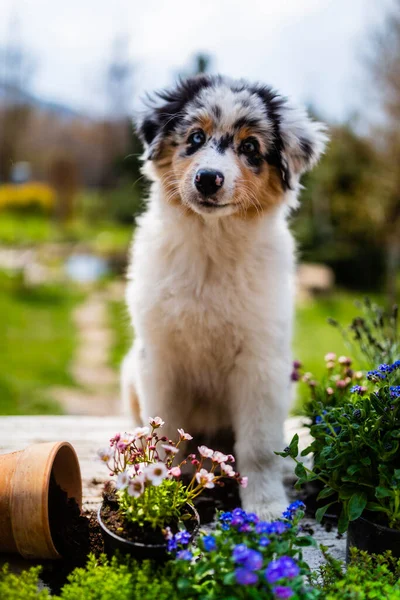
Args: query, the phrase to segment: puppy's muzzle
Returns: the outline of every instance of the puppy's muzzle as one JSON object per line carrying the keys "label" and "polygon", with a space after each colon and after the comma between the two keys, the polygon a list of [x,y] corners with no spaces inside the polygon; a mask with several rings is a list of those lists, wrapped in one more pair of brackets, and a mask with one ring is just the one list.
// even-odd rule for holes
{"label": "puppy's muzzle", "polygon": [[203,169],[199,169],[195,176],[195,186],[202,196],[208,198],[214,195],[222,188],[224,181],[224,175],[219,171],[215,170]]}

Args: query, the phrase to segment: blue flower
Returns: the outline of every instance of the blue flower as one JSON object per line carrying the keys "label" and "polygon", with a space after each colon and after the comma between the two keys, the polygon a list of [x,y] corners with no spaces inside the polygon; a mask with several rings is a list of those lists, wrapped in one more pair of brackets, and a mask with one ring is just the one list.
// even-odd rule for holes
{"label": "blue flower", "polygon": [[219,518],[220,522],[228,524],[230,524],[232,520],[233,516],[231,512],[225,512],[221,514],[220,514]]}
{"label": "blue flower", "polygon": [[380,366],[379,364],[378,370],[384,373],[391,373],[393,369],[393,366],[388,364],[381,364]]}
{"label": "blue flower", "polygon": [[203,545],[204,549],[208,552],[212,551],[216,549],[216,542],[215,538],[211,535],[207,535],[202,538]]}
{"label": "blue flower", "polygon": [[235,562],[240,563],[244,563],[247,558],[249,554],[250,550],[247,545],[242,543],[235,546],[232,552],[232,557],[234,561]]}
{"label": "blue flower", "polygon": [[395,398],[400,397],[400,385],[396,386],[390,386],[390,394],[392,398]]}
{"label": "blue flower", "polygon": [[263,557],[261,553],[255,550],[249,550],[249,552],[244,562],[243,566],[247,569],[251,571],[256,571],[260,569],[261,569],[263,561]]}
{"label": "blue flower", "polygon": [[260,538],[258,542],[261,547],[265,547],[269,545],[272,542],[266,537],[264,536]]}
{"label": "blue flower", "polygon": [[315,418],[315,423],[317,424],[321,423],[323,419],[322,418],[320,415],[317,415]]}
{"label": "blue flower", "polygon": [[283,556],[279,558],[270,562],[265,571],[265,577],[267,581],[271,584],[283,578],[292,578],[297,576],[300,572],[299,566],[297,564],[291,557],[287,556]]}
{"label": "blue flower", "polygon": [[259,534],[270,533],[270,529],[271,523],[263,521],[261,521],[257,523],[255,529],[256,533]]}
{"label": "blue flower", "polygon": [[386,379],[386,375],[383,373],[377,370],[372,370],[367,372],[367,379],[371,380],[376,382],[377,381]]}
{"label": "blue flower", "polygon": [[247,523],[258,523],[259,521],[259,517],[254,513],[247,513],[246,518]]}
{"label": "blue flower", "polygon": [[241,568],[236,569],[235,572],[236,582],[241,585],[255,585],[258,581],[258,575],[255,573],[246,569],[241,567]]}
{"label": "blue flower", "polygon": [[286,600],[292,597],[294,593],[294,592],[290,587],[286,586],[277,586],[272,589],[272,590],[276,599],[279,600]]}
{"label": "blue flower", "polygon": [[288,506],[288,507],[286,511],[284,511],[282,516],[286,519],[291,521],[295,515],[298,509],[299,510],[303,510],[305,509],[305,505],[302,501],[298,500],[293,502]]}
{"label": "blue flower", "polygon": [[188,550],[182,550],[177,553],[176,558],[182,560],[190,561],[192,558],[193,557],[192,553]]}
{"label": "blue flower", "polygon": [[175,536],[172,537],[172,538],[168,540],[167,544],[167,548],[168,552],[171,552],[177,549],[177,542],[175,538]]}
{"label": "blue flower", "polygon": [[177,543],[182,545],[186,545],[190,542],[191,538],[191,535],[186,531],[180,531],[175,535],[175,539]]}

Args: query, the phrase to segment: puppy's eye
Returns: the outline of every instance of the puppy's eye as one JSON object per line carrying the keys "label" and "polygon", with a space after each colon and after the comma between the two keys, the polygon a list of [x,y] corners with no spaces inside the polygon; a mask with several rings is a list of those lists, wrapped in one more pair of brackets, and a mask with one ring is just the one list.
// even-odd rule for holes
{"label": "puppy's eye", "polygon": [[252,156],[259,152],[259,146],[258,141],[252,138],[247,138],[249,139],[244,140],[241,145],[240,147],[240,151],[247,156]]}
{"label": "puppy's eye", "polygon": [[205,140],[205,135],[203,131],[201,130],[197,130],[190,135],[187,141],[192,147],[199,147],[204,144]]}

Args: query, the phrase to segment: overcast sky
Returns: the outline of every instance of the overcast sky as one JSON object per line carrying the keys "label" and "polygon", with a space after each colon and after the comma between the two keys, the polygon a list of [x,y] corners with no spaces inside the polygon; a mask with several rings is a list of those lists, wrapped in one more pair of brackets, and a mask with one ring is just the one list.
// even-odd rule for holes
{"label": "overcast sky", "polygon": [[91,112],[104,110],[105,102],[101,84],[101,72],[109,56],[112,43],[116,36],[126,35],[130,37],[129,55],[136,66],[136,85],[131,107],[137,107],[137,99],[143,91],[161,87],[171,82],[176,75],[188,67],[192,55],[198,51],[210,53],[214,57],[213,70],[232,76],[260,80],[270,84],[299,101],[313,104],[324,117],[333,120],[342,120],[363,104],[365,96],[360,58],[367,42],[369,30],[383,19],[385,0],[38,0],[0,0],[0,46],[7,40],[11,15],[18,15],[21,40],[38,63],[32,83],[33,92],[48,99],[59,101],[78,109]]}

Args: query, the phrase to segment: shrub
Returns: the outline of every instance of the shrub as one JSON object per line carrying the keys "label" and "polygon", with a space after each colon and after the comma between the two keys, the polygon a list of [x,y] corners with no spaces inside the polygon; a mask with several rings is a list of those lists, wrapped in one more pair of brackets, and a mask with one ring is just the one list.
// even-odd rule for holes
{"label": "shrub", "polygon": [[11,184],[6,184],[0,185],[0,210],[4,209],[19,210],[24,210],[35,208],[49,213],[54,207],[55,203],[55,193],[52,187],[47,184],[39,182],[31,182],[19,185]]}
{"label": "shrub", "polygon": [[350,564],[344,573],[342,562],[333,559],[327,554],[325,547],[324,554],[327,561],[311,578],[313,584],[320,589],[322,597],[327,600],[400,600],[400,560],[396,561],[389,551],[382,555],[370,555],[365,552],[352,548]]}
{"label": "shrub", "polygon": [[44,590],[39,591],[38,586],[38,580],[41,567],[34,567],[23,571],[19,574],[10,573],[7,565],[4,565],[0,571],[0,596],[1,600],[50,600],[50,595],[48,591]]}
{"label": "shrub", "polygon": [[305,467],[298,457],[298,435],[294,436],[289,447],[279,454],[285,457],[290,456],[297,462],[295,472],[299,479],[296,485],[300,486],[306,482],[318,479],[325,485],[317,498],[327,500],[327,504],[316,512],[316,518],[320,521],[331,504],[338,499],[342,506],[338,527],[341,533],[345,532],[349,522],[358,518],[366,511],[372,511],[384,516],[384,524],[400,529],[400,466],[399,461],[400,435],[400,359],[392,364],[382,364],[375,370],[368,372],[367,377],[375,389],[367,395],[358,385],[352,388],[353,400],[336,407],[329,407],[316,417],[310,429],[314,442],[300,454],[304,456],[314,452],[314,465],[312,470]]}

